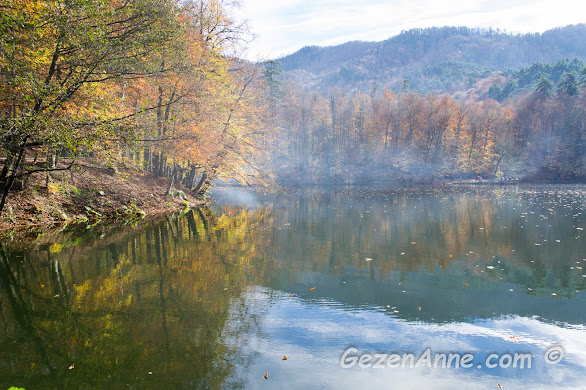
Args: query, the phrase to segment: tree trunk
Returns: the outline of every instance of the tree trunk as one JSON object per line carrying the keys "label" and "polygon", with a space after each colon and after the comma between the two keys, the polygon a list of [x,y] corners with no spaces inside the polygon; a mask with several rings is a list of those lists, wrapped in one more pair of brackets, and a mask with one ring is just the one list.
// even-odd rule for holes
{"label": "tree trunk", "polygon": [[177,166],[175,163],[172,171],[170,177],[169,183],[167,189],[165,193],[165,196],[168,196],[170,193],[170,191],[174,182],[174,180],[177,170]]}
{"label": "tree trunk", "polygon": [[[21,146],[16,160],[12,166],[12,169],[8,169],[8,173],[4,178],[5,181],[1,199],[0,202],[0,216],[4,209],[9,192],[13,185],[20,166],[21,162],[25,156],[25,146]],[[24,144],[26,144],[27,139],[25,137]]]}
{"label": "tree trunk", "polygon": [[192,168],[192,174],[189,183],[188,188],[193,192],[197,184],[197,169],[194,165]]}
{"label": "tree trunk", "polygon": [[150,153],[150,149],[147,147],[145,147],[143,152],[144,164],[144,168],[147,172],[151,172],[150,159],[151,161]]}
{"label": "tree trunk", "polygon": [[193,194],[199,195],[202,193],[200,192],[204,186],[205,182],[208,180],[208,176],[207,171],[204,171],[201,178],[196,186],[193,191],[195,193]]}
{"label": "tree trunk", "polygon": [[196,187],[193,191],[195,195],[199,196],[203,196],[206,192],[210,186],[215,176],[215,170],[212,170],[211,176],[207,171],[204,171]]}

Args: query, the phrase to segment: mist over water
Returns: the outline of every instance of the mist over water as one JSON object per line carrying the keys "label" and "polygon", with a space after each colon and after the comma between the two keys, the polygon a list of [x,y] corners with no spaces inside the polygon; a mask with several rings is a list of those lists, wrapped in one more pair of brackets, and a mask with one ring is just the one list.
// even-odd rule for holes
{"label": "mist over water", "polygon": [[239,206],[247,208],[255,208],[261,206],[261,199],[259,199],[259,195],[250,189],[238,187],[219,187],[211,189],[210,196],[217,202],[222,205],[227,204],[234,206]]}
{"label": "mist over water", "polygon": [[[579,388],[586,365],[585,290],[586,243],[583,237],[585,199],[583,186],[457,186],[398,188],[335,186],[327,188],[301,187],[272,195],[240,189],[214,188],[212,206],[129,227],[111,229],[100,227],[66,232],[20,244],[4,242],[1,263],[0,379],[24,387],[155,387],[159,386],[233,388],[355,388],[394,384],[408,388],[526,388]],[[340,357],[351,346],[363,353],[422,353],[429,347],[433,353],[474,353],[475,368],[341,368]],[[533,357],[531,369],[479,367],[489,353],[529,353]],[[557,366],[544,363],[545,350],[556,343],[565,347],[565,358]]]}

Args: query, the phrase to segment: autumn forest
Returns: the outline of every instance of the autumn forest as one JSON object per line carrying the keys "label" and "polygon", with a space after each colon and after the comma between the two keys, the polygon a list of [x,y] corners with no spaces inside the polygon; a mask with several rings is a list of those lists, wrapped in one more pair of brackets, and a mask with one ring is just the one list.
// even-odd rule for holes
{"label": "autumn forest", "polygon": [[[488,179],[511,177],[529,181],[579,181],[584,179],[584,136],[586,120],[586,69],[580,59],[562,62],[563,74],[552,75],[555,63],[524,68],[533,80],[519,87],[522,73],[484,69],[471,81],[479,93],[460,94],[448,88],[422,87],[426,72],[402,74],[400,84],[377,80],[348,87],[331,83],[315,89],[280,64],[288,59],[254,62],[241,59],[252,34],[237,18],[237,3],[227,0],[157,1],[75,0],[60,2],[2,0],[0,26],[0,125],[2,132],[0,184],[2,212],[12,192],[25,190],[32,175],[49,186],[57,172],[72,171],[84,164],[97,164],[115,173],[125,169],[166,179],[168,195],[176,185],[201,198],[215,181],[266,186],[301,184],[372,183],[407,181],[464,180],[481,176]],[[442,30],[432,30],[400,35],[409,45]],[[439,64],[450,69],[454,80],[473,65],[456,62]],[[339,75],[351,81],[352,67],[345,67]],[[385,71],[392,67],[383,61],[378,64]],[[388,56],[396,56],[398,51],[388,49]],[[498,32],[495,42],[508,35]]]}
{"label": "autumn forest", "polygon": [[[0,0],[0,390],[49,388],[350,389],[385,387],[435,389],[584,388],[586,329],[586,27],[579,19],[579,7],[552,0],[445,2],[433,0],[408,1],[122,0]],[[438,26],[446,20],[464,26]]]}
{"label": "autumn forest", "polygon": [[[409,90],[408,79],[400,92],[373,85],[370,91],[348,94],[337,88],[324,93],[290,89],[283,92],[284,102],[280,115],[281,133],[276,139],[281,156],[280,161],[287,161],[280,168],[283,176],[291,174],[291,179],[304,182],[379,183],[388,179],[432,182],[436,180],[475,179],[479,176],[493,180],[512,177],[529,181],[576,181],[584,178],[584,140],[586,104],[584,91],[586,74],[583,70],[581,82],[573,73],[565,74],[557,86],[543,76],[531,92],[500,103],[494,99],[476,100],[459,100],[450,95],[432,93],[425,95]],[[303,177],[295,176],[298,171],[306,172]]]}
{"label": "autumn forest", "polygon": [[231,19],[232,4],[228,1],[129,1],[75,0],[63,2],[26,1],[2,1],[1,31],[1,115],[3,168],[0,175],[0,181],[4,194],[0,208],[3,209],[7,195],[16,183],[20,189],[28,176],[41,173],[47,175],[47,184],[55,171],[74,169],[80,160],[97,162],[115,171],[123,166],[169,178],[169,190],[176,178],[197,194],[204,194],[213,179],[220,174],[245,182],[259,169],[252,159],[259,158],[265,136],[262,68],[237,59],[236,54],[247,36],[246,28]]}

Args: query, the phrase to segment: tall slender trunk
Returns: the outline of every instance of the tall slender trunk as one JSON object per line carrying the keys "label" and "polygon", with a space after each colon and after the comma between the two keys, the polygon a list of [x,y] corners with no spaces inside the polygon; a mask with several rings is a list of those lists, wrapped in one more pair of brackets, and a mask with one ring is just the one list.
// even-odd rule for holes
{"label": "tall slender trunk", "polygon": [[0,200],[0,216],[4,209],[9,192],[13,185],[15,180],[18,173],[18,170],[25,155],[25,147],[28,137],[25,137],[20,148],[18,155],[16,159],[12,165],[8,170],[6,175],[4,178],[4,186],[2,194],[2,198]]}
{"label": "tall slender trunk", "polygon": [[171,173],[169,183],[167,189],[165,193],[165,196],[168,196],[170,193],[170,191],[174,182],[175,176],[177,172],[177,164],[174,164],[173,169]]}

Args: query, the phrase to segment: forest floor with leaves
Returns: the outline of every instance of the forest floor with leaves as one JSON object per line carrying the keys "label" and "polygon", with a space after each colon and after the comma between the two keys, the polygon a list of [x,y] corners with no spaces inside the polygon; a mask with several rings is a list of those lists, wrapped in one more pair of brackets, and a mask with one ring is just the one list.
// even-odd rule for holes
{"label": "forest floor with leaves", "polygon": [[192,195],[189,190],[178,184],[174,184],[169,195],[165,195],[170,179],[158,177],[152,174],[128,168],[111,168],[84,161],[68,171],[51,172],[48,182],[45,173],[31,174],[21,190],[11,191],[4,211],[0,219],[0,230],[41,226],[47,226],[76,223],[126,221],[143,217],[167,214],[190,207],[204,204],[205,200],[199,199]]}

